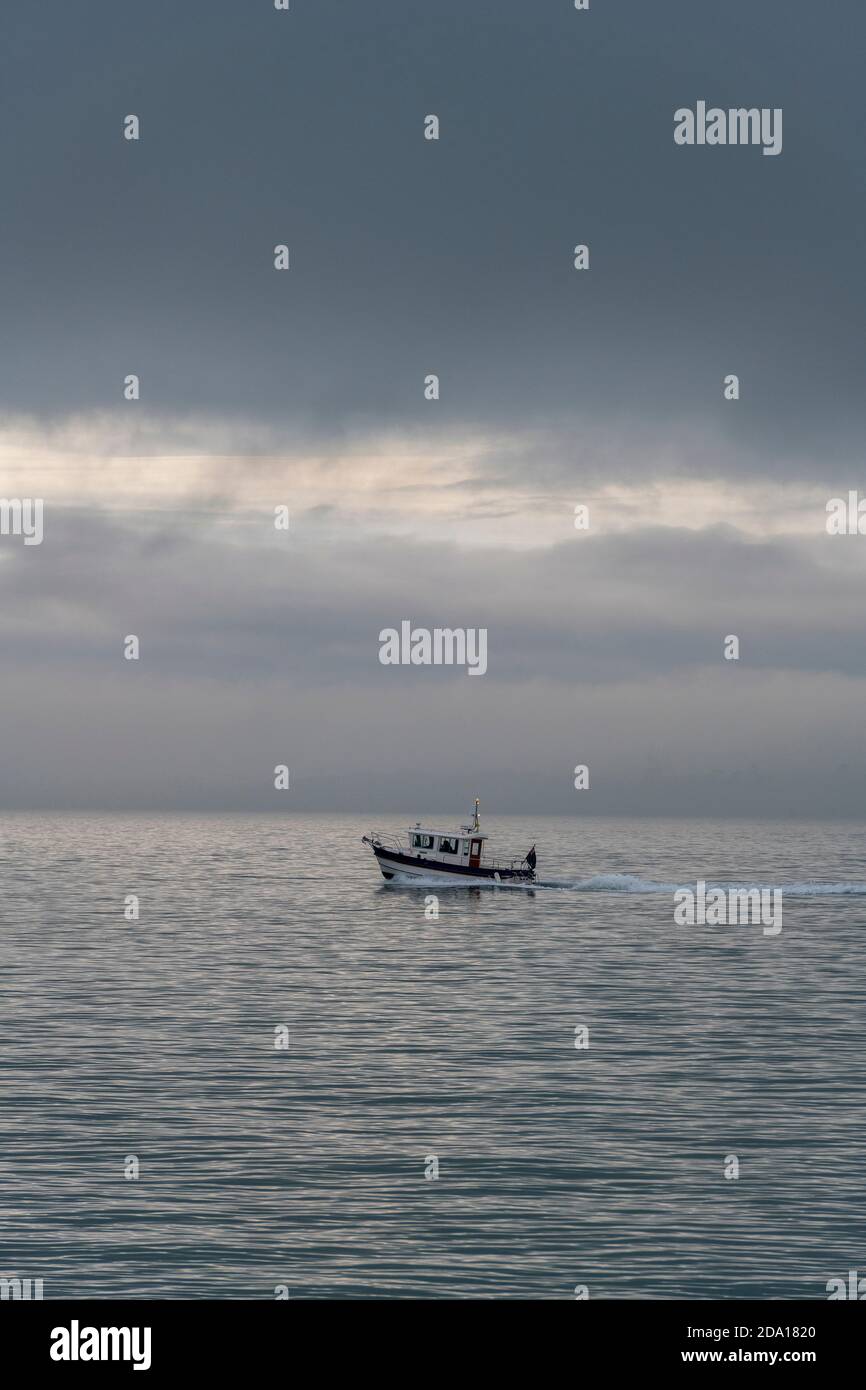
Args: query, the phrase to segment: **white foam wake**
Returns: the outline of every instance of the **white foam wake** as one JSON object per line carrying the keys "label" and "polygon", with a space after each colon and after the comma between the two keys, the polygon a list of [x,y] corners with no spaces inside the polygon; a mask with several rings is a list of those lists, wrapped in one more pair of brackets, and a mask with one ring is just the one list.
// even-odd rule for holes
{"label": "white foam wake", "polygon": [[[546,879],[537,883],[536,887],[588,892],[653,893],[670,893],[686,889],[693,891],[700,875],[688,882],[661,882],[627,874],[600,874],[586,879]],[[705,879],[706,889],[779,891],[789,896],[866,896],[866,882],[841,882],[831,883],[812,880],[783,883],[763,883],[751,881],[733,882],[713,882]]]}

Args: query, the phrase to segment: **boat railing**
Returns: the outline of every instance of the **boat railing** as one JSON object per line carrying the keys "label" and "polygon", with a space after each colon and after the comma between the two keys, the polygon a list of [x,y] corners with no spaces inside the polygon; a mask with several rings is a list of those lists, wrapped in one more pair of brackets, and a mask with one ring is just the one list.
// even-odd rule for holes
{"label": "boat railing", "polygon": [[480,866],[500,871],[507,868],[512,871],[523,867],[526,863],[526,856],[514,858],[509,861],[493,858],[483,853],[480,859]]}
{"label": "boat railing", "polygon": [[[404,852],[405,848],[399,838],[393,835],[384,834],[373,829],[369,834],[369,840],[373,845],[399,852]],[[368,837],[362,837],[366,840]]]}

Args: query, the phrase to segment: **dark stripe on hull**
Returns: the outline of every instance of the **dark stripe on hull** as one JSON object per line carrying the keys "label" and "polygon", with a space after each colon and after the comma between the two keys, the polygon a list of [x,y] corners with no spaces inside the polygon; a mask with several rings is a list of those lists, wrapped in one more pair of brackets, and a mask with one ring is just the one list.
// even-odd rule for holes
{"label": "dark stripe on hull", "polygon": [[450,864],[439,860],[433,861],[420,857],[403,854],[393,850],[381,849],[374,845],[373,849],[378,861],[383,857],[392,864],[403,864],[416,870],[425,869],[435,872],[457,874],[473,879],[495,880],[496,873],[501,880],[510,879],[532,879],[531,870],[511,869],[476,868],[461,864]]}

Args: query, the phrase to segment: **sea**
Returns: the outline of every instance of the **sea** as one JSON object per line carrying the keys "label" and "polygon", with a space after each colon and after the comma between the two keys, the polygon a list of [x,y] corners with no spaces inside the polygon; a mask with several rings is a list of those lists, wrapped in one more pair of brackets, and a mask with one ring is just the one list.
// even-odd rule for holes
{"label": "sea", "polygon": [[[0,1276],[43,1281],[44,1298],[272,1299],[277,1298],[826,1299],[828,1283],[866,1265],[866,828],[852,822],[485,817],[494,853],[510,859],[537,844],[539,884],[531,888],[385,884],[361,835],[402,831],[418,816],[394,815],[179,815],[11,814],[0,816]],[[698,883],[781,890],[782,930],[769,935],[759,923],[677,925],[673,895]]]}

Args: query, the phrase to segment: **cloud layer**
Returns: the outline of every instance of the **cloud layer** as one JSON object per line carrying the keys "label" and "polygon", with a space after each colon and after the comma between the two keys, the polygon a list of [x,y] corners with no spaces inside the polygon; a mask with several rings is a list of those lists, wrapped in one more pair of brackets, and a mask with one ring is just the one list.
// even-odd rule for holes
{"label": "cloud layer", "polygon": [[[286,14],[229,0],[92,0],[85,15],[58,0],[18,13],[0,43],[0,83],[16,134],[0,150],[4,200],[0,286],[6,354],[0,380],[0,496],[46,498],[46,538],[39,548],[0,536],[4,686],[0,786],[6,806],[273,808],[273,765],[292,767],[291,806],[446,808],[482,790],[504,809],[861,814],[866,791],[859,733],[864,690],[863,539],[826,536],[825,503],[863,481],[862,59],[866,12],[846,2],[828,18],[808,0],[731,0],[725,7],[642,0],[577,13],[568,4],[509,0],[297,4]],[[784,108],[784,153],[674,146],[673,112],[696,102]],[[377,633],[406,619],[425,626],[486,626],[489,674],[380,666]],[[571,768],[590,764],[592,794],[574,793]],[[125,634],[141,637],[141,662],[122,660]],[[273,246],[291,246],[291,271],[273,270]],[[140,142],[122,140],[123,117],[140,116]],[[122,400],[126,374],[140,376],[141,400]],[[575,244],[590,245],[591,269],[573,269]],[[273,508],[290,507],[291,531],[274,531]],[[423,140],[424,117],[440,116],[441,140]],[[721,658],[728,633],[741,640],[740,662]],[[424,376],[440,375],[440,400],[424,400]],[[723,399],[726,374],[740,376],[740,400]],[[574,506],[589,506],[590,530],[574,531]]]}

